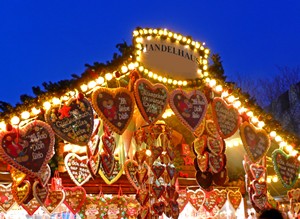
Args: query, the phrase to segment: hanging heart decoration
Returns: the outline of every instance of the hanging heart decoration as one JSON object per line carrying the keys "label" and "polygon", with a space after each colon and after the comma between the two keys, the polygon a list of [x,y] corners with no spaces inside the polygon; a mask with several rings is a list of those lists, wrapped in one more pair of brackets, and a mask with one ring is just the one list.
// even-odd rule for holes
{"label": "hanging heart decoration", "polygon": [[17,186],[21,183],[22,183],[25,178],[26,178],[26,174],[19,170],[13,167],[10,167],[10,172],[12,180],[14,185]]}
{"label": "hanging heart decoration", "polygon": [[55,133],[64,140],[70,143],[83,146],[87,145],[91,138],[93,130],[94,124],[94,119],[93,110],[91,105],[89,101],[85,98],[78,99],[76,98],[70,98],[68,102],[63,105],[52,105],[50,109],[46,111],[45,115],[45,119],[51,126]]}
{"label": "hanging heart decoration", "polygon": [[141,189],[140,189],[137,191],[136,198],[141,205],[144,206],[148,200],[149,198],[149,193],[148,189],[144,188],[146,189],[143,188]]}
{"label": "hanging heart decoration", "polygon": [[204,152],[203,155],[197,155],[197,158],[196,156],[195,160],[199,169],[203,172],[204,172],[208,170],[209,162],[209,154],[208,152]]}
{"label": "hanging heart decoration", "polygon": [[145,207],[141,207],[140,210],[138,217],[140,219],[146,219],[148,217],[149,213],[149,207],[147,206],[143,206]]}
{"label": "hanging heart decoration", "polygon": [[179,211],[182,212],[186,205],[189,201],[187,197],[187,192],[184,188],[184,190],[179,190],[177,191],[178,195],[177,202],[179,206]]}
{"label": "hanging heart decoration", "polygon": [[148,169],[144,168],[140,168],[142,169],[138,169],[136,173],[136,178],[139,184],[140,185],[144,184],[148,178]]}
{"label": "hanging heart decoration", "polygon": [[152,209],[154,210],[155,214],[159,215],[160,216],[164,213],[165,207],[165,206],[164,202],[160,201],[161,202],[157,202],[152,205]]}
{"label": "hanging heart decoration", "polygon": [[298,178],[299,173],[300,163],[296,156],[292,156],[288,155],[283,151],[279,149],[277,149],[273,151],[272,155],[272,159],[274,166],[275,171],[278,176],[284,187],[288,188],[292,188],[293,186],[296,182]]}
{"label": "hanging heart decoration", "polygon": [[250,171],[253,178],[258,180],[262,178],[265,178],[266,170],[266,168],[264,166],[256,164],[250,164]]}
{"label": "hanging heart decoration", "polygon": [[156,178],[156,179],[160,178],[162,174],[163,174],[165,170],[165,166],[157,163],[158,164],[154,164],[151,168],[151,169],[153,173]]}
{"label": "hanging heart decoration", "polygon": [[65,196],[64,203],[67,207],[74,215],[78,212],[79,212],[85,201],[86,197],[86,193],[85,189],[79,186],[75,187],[66,187],[64,188]]}
{"label": "hanging heart decoration", "polygon": [[170,200],[177,200],[179,196],[176,190],[176,187],[174,185],[170,186],[172,185],[167,185],[165,191],[166,189],[166,193],[167,197],[166,195],[165,199]]}
{"label": "hanging heart decoration", "polygon": [[152,192],[157,200],[160,198],[165,191],[165,186],[161,185],[157,186],[158,185],[153,185],[152,188]]}
{"label": "hanging heart decoration", "polygon": [[240,121],[239,113],[238,113],[237,109],[234,108],[233,105],[227,105],[225,101],[221,98],[218,97],[213,99],[212,106],[212,110],[213,118],[216,124],[217,128],[218,131],[221,136],[221,137],[225,139],[231,136],[237,131]]}
{"label": "hanging heart decoration", "polygon": [[140,210],[140,205],[136,199],[132,197],[124,196],[126,197],[122,196],[124,197],[126,202],[125,201],[126,211],[126,215],[128,218],[129,219],[133,219],[137,218],[138,215]]}
{"label": "hanging heart decoration", "polygon": [[40,206],[39,202],[35,199],[37,198],[34,198],[30,200],[27,204],[23,203],[21,205],[24,210],[28,213],[28,215],[32,216],[38,209]]}
{"label": "hanging heart decoration", "polygon": [[28,197],[30,192],[31,192],[31,185],[29,181],[28,180],[24,180],[21,184],[17,186],[13,185],[12,188],[12,194],[15,200],[19,205],[23,203],[27,198]]}
{"label": "hanging heart decoration", "polygon": [[35,181],[37,182],[34,182],[32,189],[33,189],[33,195],[36,200],[41,204],[42,207],[45,201],[48,195],[49,190],[48,187],[49,186],[42,186],[39,182]]}
{"label": "hanging heart decoration", "polygon": [[138,150],[136,151],[134,156],[139,165],[143,164],[147,157],[146,153],[146,149],[140,149],[142,150]]}
{"label": "hanging heart decoration", "polygon": [[212,154],[217,155],[218,155],[224,151],[224,148],[223,139],[219,138],[213,138],[209,136],[207,138],[207,147]]}
{"label": "hanging heart decoration", "polygon": [[166,87],[164,85],[160,84],[156,84],[152,85],[152,83],[144,78],[140,78],[135,82],[134,87],[134,94],[138,108],[141,114],[147,123],[148,122],[150,124],[154,124],[161,116],[164,112],[167,106],[168,100],[168,91]]}
{"label": "hanging heart decoration", "polygon": [[199,90],[194,90],[187,93],[184,91],[180,89],[176,89],[170,93],[169,103],[171,108],[175,114],[179,119],[187,128],[193,132],[197,129],[203,120],[206,113],[207,107],[207,103],[208,105],[205,95]]}
{"label": "hanging heart decoration", "polygon": [[101,138],[103,143],[103,149],[109,154],[114,154],[116,148],[116,144],[115,139],[113,136],[104,134]]}
{"label": "hanging heart decoration", "polygon": [[207,192],[205,194],[205,199],[203,205],[203,206],[206,211],[211,213],[217,205],[217,192],[216,194],[215,190],[211,190],[213,191]]}
{"label": "hanging heart decoration", "polygon": [[240,134],[243,144],[248,156],[253,163],[255,163],[259,161],[265,156],[269,149],[271,143],[269,138],[268,135],[264,129],[257,129],[251,124],[247,122],[244,122],[240,127]]}
{"label": "hanging heart decoration", "polygon": [[47,123],[37,120],[29,123],[25,126],[18,129],[19,130],[13,129],[10,131],[2,131],[0,134],[0,155],[3,159],[5,161],[15,168],[32,177],[33,178],[39,177],[40,172],[45,168],[54,153],[54,147],[55,139],[54,134],[51,128]]}
{"label": "hanging heart decoration", "polygon": [[49,165],[45,165],[47,166],[42,170],[41,171],[40,175],[39,176],[41,182],[43,186],[46,186],[48,183],[51,176],[51,169]]}
{"label": "hanging heart decoration", "polygon": [[193,146],[194,152],[198,155],[204,155],[202,154],[206,151],[207,145],[207,135],[203,135],[199,137],[194,140],[192,144]]}
{"label": "hanging heart decoration", "polygon": [[91,156],[88,158],[87,165],[88,168],[90,173],[91,173],[92,178],[95,178],[96,177],[99,170],[100,164],[100,155],[98,154]]}
{"label": "hanging heart decoration", "polygon": [[225,185],[229,178],[228,179],[227,169],[225,166],[220,172],[216,173],[213,174],[213,181],[215,185],[220,186],[225,186]]}
{"label": "hanging heart decoration", "polygon": [[171,214],[172,218],[178,218],[180,212],[179,211],[179,205],[177,201],[172,200],[168,203],[168,207],[169,206],[171,210]]}
{"label": "hanging heart decoration", "polygon": [[198,137],[202,136],[203,133],[205,129],[205,124],[206,124],[205,120],[205,116],[202,121],[198,127],[196,129],[193,134],[194,134],[194,136]]}
{"label": "hanging heart decoration", "polygon": [[43,206],[45,210],[48,214],[52,214],[63,202],[65,198],[65,194],[64,190],[56,191],[52,191],[50,190],[46,199],[44,203],[42,203],[38,198],[37,200],[41,205],[42,206]]}
{"label": "hanging heart decoration", "polygon": [[215,155],[211,153],[209,153],[209,166],[210,170],[214,173],[218,173],[222,170],[226,163],[226,157],[223,153],[219,155]]}
{"label": "hanging heart decoration", "polygon": [[88,182],[91,177],[91,175],[87,166],[87,160],[88,160],[87,156],[80,156],[75,153],[69,153],[65,156],[64,163],[65,161],[65,166],[68,173],[73,182],[78,186],[80,186],[87,182]]}
{"label": "hanging heart decoration", "polygon": [[126,176],[128,180],[135,189],[138,190],[140,188],[139,185],[138,180],[137,182],[136,174],[138,170],[139,165],[138,164],[135,160],[126,160],[124,164],[124,168]]}
{"label": "hanging heart decoration", "polygon": [[213,177],[211,172],[203,172],[199,170],[199,171],[196,172],[196,180],[199,186],[204,189],[206,190],[209,189],[212,184],[213,180],[213,178],[211,177]]}
{"label": "hanging heart decoration", "polygon": [[254,190],[254,194],[258,196],[262,194],[266,194],[267,192],[267,185],[266,181],[261,181],[256,180],[252,181],[252,186]]}
{"label": "hanging heart decoration", "polygon": [[107,176],[111,176],[113,173],[115,166],[115,159],[113,154],[109,154],[105,152],[102,152],[101,155],[101,166],[102,166],[104,171]]}
{"label": "hanging heart decoration", "polygon": [[209,136],[214,137],[212,138],[216,138],[220,137],[217,127],[214,121],[212,120],[207,119],[206,121],[205,119],[206,124],[205,122],[205,129]]}
{"label": "hanging heart decoration", "polygon": [[111,184],[115,182],[122,176],[124,168],[124,165],[120,164],[120,163],[119,159],[114,157],[114,155],[109,155],[104,152],[101,155],[101,159],[99,171],[98,172],[103,180],[105,181],[105,183],[110,185]]}
{"label": "hanging heart decoration", "polygon": [[268,197],[267,199],[267,194],[255,195],[254,193],[252,196],[252,201],[254,202],[255,206],[261,210],[265,209],[267,205]]}
{"label": "hanging heart decoration", "polygon": [[99,151],[100,138],[98,134],[99,131],[100,121],[99,119],[94,119],[94,125],[92,133],[91,138],[87,145],[87,153],[88,157],[93,156],[95,156]]}
{"label": "hanging heart decoration", "polygon": [[171,146],[166,146],[166,150],[167,154],[169,157],[171,161],[173,161],[176,155],[175,156],[174,148],[169,147]]}
{"label": "hanging heart decoration", "polygon": [[195,190],[197,191],[189,190],[187,191],[186,194],[188,202],[190,202],[191,205],[198,211],[201,206],[203,205],[205,198],[205,194],[203,190],[199,189]]}
{"label": "hanging heart decoration", "polygon": [[228,195],[228,199],[230,203],[233,207],[236,210],[239,206],[241,202],[242,198],[242,195],[240,191],[239,190],[235,191],[229,190],[227,194]]}
{"label": "hanging heart decoration", "polygon": [[214,193],[215,192],[217,198],[216,199],[216,204],[220,211],[222,209],[225,204],[227,200],[227,191],[224,189],[220,190],[218,189],[214,189]]}
{"label": "hanging heart decoration", "polygon": [[167,165],[166,168],[168,175],[171,181],[177,174],[177,171],[174,165],[172,163],[171,165]]}
{"label": "hanging heart decoration", "polygon": [[295,188],[297,189],[292,189],[287,192],[288,198],[297,202],[299,202],[300,200],[300,188]]}
{"label": "hanging heart decoration", "polygon": [[95,110],[99,116],[104,122],[106,124],[115,132],[121,135],[125,130],[129,124],[130,121],[133,115],[134,107],[134,100],[133,96],[128,89],[120,87],[115,89],[103,88],[102,87],[95,90],[92,95],[92,103]]}
{"label": "hanging heart decoration", "polygon": [[12,184],[4,185],[5,184],[0,184],[0,210],[3,210],[5,212],[9,211],[14,204],[15,204],[15,202],[14,198],[12,194]]}

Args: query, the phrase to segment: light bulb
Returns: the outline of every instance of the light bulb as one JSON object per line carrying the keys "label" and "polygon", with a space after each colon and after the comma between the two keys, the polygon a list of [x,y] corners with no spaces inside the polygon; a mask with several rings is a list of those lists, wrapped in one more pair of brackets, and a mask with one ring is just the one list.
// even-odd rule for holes
{"label": "light bulb", "polygon": [[82,91],[82,92],[86,92],[88,90],[88,86],[85,84],[81,85],[80,87]]}
{"label": "light bulb", "polygon": [[105,81],[103,77],[100,77],[96,79],[97,84],[102,85],[104,82]]}
{"label": "light bulb", "polygon": [[43,107],[47,110],[51,108],[51,106],[50,102],[47,101],[43,103]]}
{"label": "light bulb", "polygon": [[106,73],[105,75],[105,79],[108,81],[110,81],[113,77],[114,76],[110,73]]}
{"label": "light bulb", "polygon": [[17,116],[15,116],[11,118],[11,122],[14,126],[15,125],[19,124],[20,120],[21,119]]}
{"label": "light bulb", "polygon": [[23,119],[28,119],[30,117],[30,113],[27,111],[25,111],[21,113],[22,120]]}

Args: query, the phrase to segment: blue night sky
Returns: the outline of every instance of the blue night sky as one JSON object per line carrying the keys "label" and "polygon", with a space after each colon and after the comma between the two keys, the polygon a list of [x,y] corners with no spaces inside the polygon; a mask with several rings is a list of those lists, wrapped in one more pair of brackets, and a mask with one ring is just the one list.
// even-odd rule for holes
{"label": "blue night sky", "polygon": [[300,65],[300,13],[300,0],[294,0],[279,1],[275,0],[226,0],[219,0],[207,1],[195,0],[185,1],[169,0],[135,1],[131,0],[121,1],[91,0],[93,1],[65,0],[37,1],[29,0],[10,0],[0,2],[0,64],[1,68],[0,93],[0,100],[14,104],[18,102],[21,94],[31,94],[31,87],[40,85],[44,82],[56,82],[63,79],[70,79],[73,73],[80,75],[85,70],[84,63],[105,62],[112,59],[113,52],[117,52],[115,45],[124,40],[131,44],[132,31],[137,27],[162,27],[186,35],[192,36],[194,40],[204,42],[211,52],[220,54],[228,80],[233,79],[236,74],[250,75],[254,78],[270,77],[278,72],[276,66],[284,66],[295,67]]}

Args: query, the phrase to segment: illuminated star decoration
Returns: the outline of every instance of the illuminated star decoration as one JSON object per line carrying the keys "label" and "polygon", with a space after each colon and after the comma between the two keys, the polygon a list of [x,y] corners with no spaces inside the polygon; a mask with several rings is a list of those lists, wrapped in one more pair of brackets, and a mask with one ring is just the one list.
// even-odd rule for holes
{"label": "illuminated star decoration", "polygon": [[70,112],[71,108],[72,107],[65,105],[60,109],[58,111],[60,114],[59,119],[64,119],[62,118],[68,117],[66,118],[70,117],[69,110]]}

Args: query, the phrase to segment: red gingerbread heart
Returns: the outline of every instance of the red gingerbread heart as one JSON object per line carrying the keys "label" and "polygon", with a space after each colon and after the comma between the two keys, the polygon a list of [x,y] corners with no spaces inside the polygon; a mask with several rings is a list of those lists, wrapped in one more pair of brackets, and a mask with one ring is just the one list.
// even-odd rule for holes
{"label": "red gingerbread heart", "polygon": [[28,215],[32,216],[38,209],[40,206],[39,202],[35,199],[37,198],[34,198],[30,200],[27,204],[23,203],[21,205],[24,210],[28,213]]}
{"label": "red gingerbread heart", "polygon": [[211,153],[209,153],[209,167],[211,171],[211,172],[215,173],[219,173],[222,170],[226,163],[226,158],[225,154],[222,153],[218,155],[215,155]]}
{"label": "red gingerbread heart", "polygon": [[204,155],[202,154],[206,151],[207,145],[207,136],[205,135],[203,135],[197,138],[193,141],[193,148],[196,155]]}
{"label": "red gingerbread heart", "polygon": [[137,179],[136,174],[138,170],[139,165],[138,164],[135,160],[126,160],[126,162],[124,164],[124,168],[126,176],[128,180],[135,189],[138,190],[140,187],[139,183]]}
{"label": "red gingerbread heart", "polygon": [[157,199],[159,199],[165,191],[165,186],[161,185],[160,186],[154,185],[152,187],[152,191],[156,198]]}
{"label": "red gingerbread heart", "polygon": [[205,95],[199,90],[195,90],[188,93],[180,89],[176,89],[170,94],[169,103],[171,108],[175,114],[179,119],[187,128],[193,132],[196,130],[203,120],[206,113],[207,107],[207,103],[208,105]]}
{"label": "red gingerbread heart", "polygon": [[33,186],[32,190],[33,188],[33,195],[37,202],[42,203],[41,207],[42,206],[45,201],[48,195],[49,190],[48,187],[49,186],[44,186],[38,182],[36,182],[38,181],[34,182]]}
{"label": "red gingerbread heart", "polygon": [[227,200],[227,191],[224,189],[220,190],[218,189],[214,189],[214,191],[216,195],[217,199],[216,197],[216,204],[220,211],[222,209]]}
{"label": "red gingerbread heart", "polygon": [[207,146],[210,152],[216,155],[218,155],[224,151],[224,147],[223,140],[222,138],[215,138],[208,136],[207,139]]}
{"label": "red gingerbread heart", "polygon": [[43,206],[45,210],[48,214],[52,214],[63,202],[65,198],[65,194],[64,190],[50,191],[52,190],[50,190],[46,199],[44,203],[37,199],[41,206]]}
{"label": "red gingerbread heart", "polygon": [[154,175],[157,179],[163,174],[165,170],[165,166],[163,165],[156,164],[152,166],[151,169]]}
{"label": "red gingerbread heart", "polygon": [[154,203],[152,206],[153,209],[155,213],[156,214],[160,216],[164,213],[165,206],[164,202],[161,201],[161,202]]}
{"label": "red gingerbread heart", "polygon": [[205,198],[205,194],[203,190],[199,189],[195,190],[197,191],[189,190],[187,192],[187,199],[194,208],[198,211],[201,206],[203,205]]}
{"label": "red gingerbread heart", "polygon": [[262,178],[265,178],[266,170],[267,169],[263,166],[256,164],[250,164],[250,171],[252,175],[253,178],[258,180]]}
{"label": "red gingerbread heart", "polygon": [[216,205],[217,207],[217,201],[218,197],[216,192],[214,191],[216,190],[211,190],[213,191],[207,192],[205,194],[205,202],[204,200],[203,206],[206,211],[211,213],[215,207]]}
{"label": "red gingerbread heart", "polygon": [[113,173],[115,166],[115,160],[114,155],[111,155],[107,153],[103,152],[102,154],[101,152],[101,164],[105,173],[106,174],[108,175],[106,176],[111,176]]}
{"label": "red gingerbread heart", "polygon": [[27,174],[33,178],[39,178],[39,175],[46,166],[54,153],[54,149],[55,137],[53,132],[51,128],[47,123],[37,120],[29,123],[25,126],[17,130],[13,129],[10,131],[2,131],[0,134],[0,154],[1,158],[15,168]]}
{"label": "red gingerbread heart", "polygon": [[252,186],[254,190],[254,194],[258,196],[263,195],[261,194],[266,194],[267,192],[267,182],[265,181],[261,181],[261,182],[257,180],[253,180],[255,181],[252,181]]}
{"label": "red gingerbread heart", "polygon": [[228,199],[231,204],[235,210],[238,208],[240,204],[242,199],[242,195],[240,191],[239,190],[235,191],[230,190],[229,192],[228,190],[227,196],[228,194]]}
{"label": "red gingerbread heart", "polygon": [[208,152],[204,152],[203,155],[198,155],[195,159],[197,162],[198,168],[203,172],[207,171],[209,163],[209,154]]}
{"label": "red gingerbread heart", "polygon": [[199,170],[199,171],[196,172],[196,180],[200,187],[204,189],[205,190],[209,190],[211,186],[213,181],[212,174],[211,172],[203,172]]}
{"label": "red gingerbread heart", "polygon": [[31,191],[31,185],[29,181],[28,180],[24,180],[21,184],[17,186],[13,185],[12,188],[12,194],[15,200],[19,205],[23,203],[28,197]]}
{"label": "red gingerbread heart", "polygon": [[141,78],[136,81],[134,85],[134,93],[137,105],[139,110],[145,121],[151,124],[155,123],[161,116],[164,112],[167,106],[168,100],[168,91],[166,87],[164,85],[160,84],[156,84],[152,85],[153,84],[149,81],[145,79]]}
{"label": "red gingerbread heart", "polygon": [[113,155],[115,151],[116,145],[116,144],[115,140],[113,136],[109,136],[104,134],[102,137],[103,147],[104,151],[111,155]]}
{"label": "red gingerbread heart", "polygon": [[12,184],[5,185],[1,184],[0,185],[0,209],[3,209],[5,213],[6,212],[10,210],[9,209],[13,206],[15,202],[14,198],[12,194]]}
{"label": "red gingerbread heart", "polygon": [[64,187],[65,195],[64,203],[67,207],[74,215],[78,212],[79,212],[81,208],[85,202],[86,197],[86,193],[85,189],[79,186],[75,187]]}
{"label": "red gingerbread heart", "polygon": [[92,95],[92,103],[95,110],[99,116],[112,130],[121,135],[125,131],[128,126],[131,119],[133,115],[134,107],[134,100],[132,95],[128,89],[120,87],[115,89],[111,89],[102,87],[95,90]]}
{"label": "red gingerbread heart", "polygon": [[137,170],[136,174],[137,182],[141,185],[145,183],[148,178],[148,170],[146,168],[142,168],[142,169]]}
{"label": "red gingerbread heart", "polygon": [[149,198],[149,191],[146,189],[140,189],[137,191],[136,198],[141,205],[144,206],[148,200]]}

